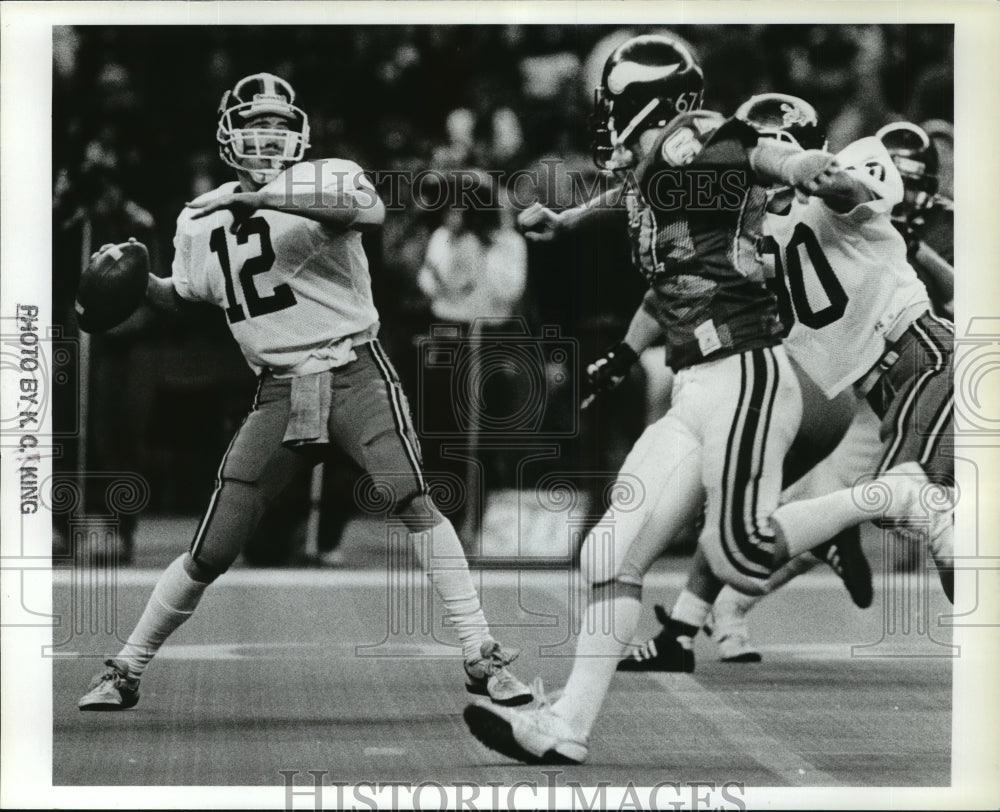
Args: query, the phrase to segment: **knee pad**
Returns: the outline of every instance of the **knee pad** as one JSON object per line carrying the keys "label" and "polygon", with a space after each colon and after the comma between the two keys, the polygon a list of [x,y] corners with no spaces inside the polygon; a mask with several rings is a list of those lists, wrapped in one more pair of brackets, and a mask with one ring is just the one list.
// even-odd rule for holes
{"label": "knee pad", "polygon": [[190,553],[186,553],[183,562],[184,569],[191,578],[196,581],[207,584],[211,583],[224,573],[223,571],[199,561],[193,557]]}
{"label": "knee pad", "polygon": [[414,491],[408,494],[396,504],[392,514],[400,519],[410,532],[418,533],[426,531],[439,524],[444,518],[428,494]]}
{"label": "knee pad", "polygon": [[630,581],[611,580],[591,585],[591,602],[608,601],[620,598],[633,598],[641,603],[642,595],[642,588],[641,583],[634,583]]}
{"label": "knee pad", "polygon": [[633,559],[631,547],[620,564],[616,563],[614,544],[616,540],[611,535],[599,536],[590,535],[582,546],[580,554],[580,571],[586,583],[593,587],[603,583],[614,581],[641,585],[645,574],[640,565]]}

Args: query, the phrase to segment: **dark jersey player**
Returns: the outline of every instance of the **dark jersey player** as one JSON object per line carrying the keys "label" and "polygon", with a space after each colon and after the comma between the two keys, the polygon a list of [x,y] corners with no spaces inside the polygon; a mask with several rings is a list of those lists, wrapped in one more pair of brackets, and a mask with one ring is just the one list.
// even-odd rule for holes
{"label": "dark jersey player", "polygon": [[900,173],[904,187],[904,199],[892,210],[892,221],[906,241],[908,261],[926,286],[935,313],[951,320],[954,315],[953,224],[954,217],[952,200],[939,193],[939,155],[933,140],[923,128],[909,122],[896,122],[881,128],[875,136],[883,143]]}
{"label": "dark jersey player", "polygon": [[548,235],[585,221],[590,213],[624,198],[635,262],[651,286],[629,330],[640,347],[661,331],[667,338],[667,360],[675,371],[671,409],[639,438],[622,467],[610,508],[582,545],[580,571],[591,592],[571,674],[558,702],[527,711],[495,711],[479,703],[466,709],[466,720],[475,735],[492,748],[527,761],[536,758],[581,762],[618,661],[627,649],[639,619],[643,577],[668,540],[695,521],[704,505],[706,517],[698,548],[718,577],[748,592],[761,593],[772,570],[773,537],[767,523],[780,494],[782,460],[798,426],[802,404],[797,380],[783,351],[776,300],[767,289],[755,253],[766,202],[766,186],[780,181],[809,195],[836,167],[833,156],[764,139],[744,122],[701,111],[702,73],[685,46],[668,36],[640,36],[619,47],[606,61],[598,96],[598,163],[623,175],[623,185],[582,207],[557,214],[536,204],[521,214],[521,226]]}

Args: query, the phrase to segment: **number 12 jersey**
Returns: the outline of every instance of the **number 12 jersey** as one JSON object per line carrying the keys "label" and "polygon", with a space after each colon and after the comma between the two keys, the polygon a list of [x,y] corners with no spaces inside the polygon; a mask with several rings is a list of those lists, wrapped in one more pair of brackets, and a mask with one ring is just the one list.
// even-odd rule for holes
{"label": "number 12 jersey", "polygon": [[[177,221],[172,272],[176,293],[185,300],[208,302],[223,308],[233,335],[255,374],[269,367],[277,377],[290,377],[318,372],[343,363],[350,349],[349,337],[370,329],[373,338],[379,317],[373,302],[368,264],[359,231],[331,228],[311,219],[273,210],[259,210],[244,222],[236,235],[229,232],[234,216],[227,209],[193,220],[194,209],[184,209]],[[342,160],[297,163],[280,175],[268,186],[300,194],[311,185],[319,191],[352,191],[362,187],[375,194],[358,165]],[[227,183],[197,199],[204,202],[238,190],[238,182]]]}
{"label": "number 12 jersey", "polygon": [[784,343],[791,356],[830,398],[863,376],[884,354],[887,341],[894,339],[918,315],[929,308],[927,292],[906,259],[906,244],[892,224],[888,213],[902,199],[903,183],[887,151],[877,138],[864,138],[848,146],[837,156],[839,164],[874,193],[875,198],[844,213],[835,212],[823,200],[811,196],[805,203],[795,198],[787,214],[768,213],[764,220],[764,236],[759,249],[778,300],[781,320],[790,329]]}

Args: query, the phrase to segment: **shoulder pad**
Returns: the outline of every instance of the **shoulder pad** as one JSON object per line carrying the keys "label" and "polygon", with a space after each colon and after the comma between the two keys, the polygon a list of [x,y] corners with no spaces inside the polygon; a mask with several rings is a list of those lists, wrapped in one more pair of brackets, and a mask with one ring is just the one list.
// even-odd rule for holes
{"label": "shoulder pad", "polygon": [[283,179],[290,179],[295,184],[319,181],[324,187],[334,183],[350,188],[366,182],[363,170],[356,162],[344,159],[332,158],[321,158],[297,163],[287,168],[271,182],[271,185],[280,185]]}
{"label": "shoulder pad", "polygon": [[677,116],[667,125],[655,148],[655,163],[675,167],[687,165],[696,157],[711,134],[720,126],[724,119],[717,114],[707,111],[694,111]]}

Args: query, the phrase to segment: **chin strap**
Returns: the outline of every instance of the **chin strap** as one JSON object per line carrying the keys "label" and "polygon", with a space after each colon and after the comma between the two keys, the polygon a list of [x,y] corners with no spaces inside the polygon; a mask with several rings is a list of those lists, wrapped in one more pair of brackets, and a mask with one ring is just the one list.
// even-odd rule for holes
{"label": "chin strap", "polygon": [[276,165],[266,169],[243,169],[248,173],[255,183],[262,185],[266,185],[272,181],[285,170],[285,166],[279,161],[275,161]]}

